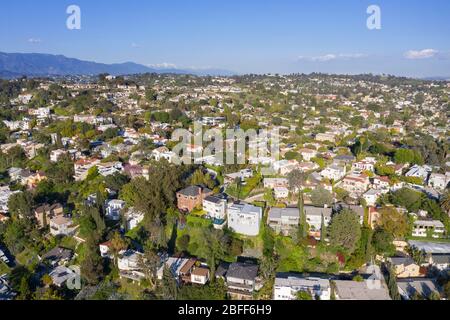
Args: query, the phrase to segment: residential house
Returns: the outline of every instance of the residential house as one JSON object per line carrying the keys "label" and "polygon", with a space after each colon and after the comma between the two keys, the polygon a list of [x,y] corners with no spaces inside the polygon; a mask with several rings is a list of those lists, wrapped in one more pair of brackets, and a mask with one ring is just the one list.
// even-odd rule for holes
{"label": "residential house", "polygon": [[274,191],[274,195],[275,199],[287,199],[289,196],[289,189],[285,187],[275,187],[273,193]]}
{"label": "residential house", "polygon": [[225,223],[227,215],[227,203],[226,199],[220,197],[214,196],[207,196],[203,201],[203,209],[206,213],[209,218],[213,220],[214,226],[217,228],[222,228]]}
{"label": "residential house", "polygon": [[322,236],[322,231],[329,226],[331,222],[332,214],[332,208],[322,208],[310,206],[304,206],[304,210],[307,222],[309,226],[309,235],[313,237],[318,240],[320,240]]}
{"label": "residential house", "polygon": [[449,271],[450,269],[450,254],[431,254],[430,257],[430,264],[435,268],[441,271]]}
{"label": "residential house", "polygon": [[182,211],[192,212],[194,209],[202,207],[203,201],[206,197],[210,196],[213,192],[210,189],[198,186],[190,186],[186,188],[177,192],[178,209]]}
{"label": "residential house", "polygon": [[66,150],[62,149],[58,149],[56,150],[52,150],[50,153],[50,161],[55,163],[58,162],[61,157],[68,153]]}
{"label": "residential house", "polygon": [[292,231],[297,229],[300,221],[300,214],[298,208],[271,208],[268,215],[267,224],[278,233],[281,233],[286,236]]}
{"label": "residential house", "polygon": [[399,293],[404,300],[411,300],[417,295],[418,295],[426,299],[430,297],[434,293],[439,295],[439,290],[437,285],[435,281],[431,279],[419,278],[409,278],[407,279],[398,279],[397,284]]}
{"label": "residential house", "polygon": [[288,188],[289,186],[289,184],[288,179],[284,178],[265,178],[263,182],[264,184],[264,188],[270,189],[281,188]]}
{"label": "residential house", "polygon": [[76,161],[74,165],[74,170],[75,172],[74,177],[75,181],[81,181],[85,180],[88,174],[89,170],[100,163],[100,160],[96,159],[81,159],[77,161]]}
{"label": "residential house", "polygon": [[68,263],[72,258],[73,256],[73,252],[72,250],[60,247],[55,247],[55,248],[51,250],[42,256],[42,260],[48,262],[53,267],[55,267],[59,265],[64,265]]}
{"label": "residential house", "polygon": [[303,160],[307,161],[311,161],[312,158],[316,157],[318,153],[317,152],[316,150],[305,148],[303,148],[299,150],[299,152],[301,155],[303,159]]}
{"label": "residential house", "polygon": [[421,275],[420,270],[420,266],[416,264],[412,258],[410,257],[391,257],[393,258],[389,258],[389,260],[392,266],[397,277],[398,278],[405,278],[418,277]]}
{"label": "residential house", "polygon": [[9,186],[1,186],[0,189],[0,212],[7,213],[9,210],[8,206],[9,198],[14,194],[20,193],[20,191],[11,191]]}
{"label": "residential house", "polygon": [[231,299],[240,300],[252,300],[253,296],[256,286],[256,280],[258,273],[259,269],[257,265],[247,263],[237,262],[231,264],[228,269],[225,276],[228,290],[228,294]]}
{"label": "residential house", "polygon": [[105,217],[108,219],[115,221],[119,221],[121,216],[122,210],[124,210],[124,209],[126,205],[125,201],[121,200],[107,200],[105,204],[106,207],[105,212]]}
{"label": "residential house", "polygon": [[414,177],[419,178],[423,181],[425,181],[427,180],[429,175],[432,171],[432,168],[428,166],[424,165],[425,166],[414,165],[414,166],[410,168],[410,170],[404,175],[407,177]]}
{"label": "residential house", "polygon": [[129,208],[127,212],[125,214],[126,224],[126,228],[127,230],[131,230],[135,228],[143,221],[144,217],[145,216],[143,212],[138,211],[134,208]]}
{"label": "residential house", "polygon": [[356,214],[359,220],[361,225],[365,224],[364,223],[365,214],[365,210],[363,206],[354,205],[350,205],[343,203],[336,203],[333,208],[334,214],[338,214],[343,210],[345,209],[350,210]]}
{"label": "residential house", "polygon": [[259,235],[260,228],[260,224],[262,219],[262,208],[254,206],[249,204],[243,203],[235,203],[228,207],[228,227],[237,233],[248,236],[255,236]]}
{"label": "residential house", "polygon": [[305,292],[311,295],[312,298],[318,300],[331,300],[331,287],[329,279],[323,279],[311,277],[306,277],[302,275],[288,274],[277,274],[275,279],[273,300],[297,300],[297,294],[300,292]]}
{"label": "residential house", "polygon": [[118,161],[116,162],[100,163],[97,165],[98,171],[99,174],[105,177],[108,176],[113,175],[117,173],[121,173],[123,170],[123,166],[121,162]]}
{"label": "residential house", "polygon": [[375,203],[376,205],[378,199],[380,198],[383,193],[381,190],[375,189],[369,189],[368,191],[364,193],[362,197],[365,201],[367,206],[375,206]]}
{"label": "residential house", "polygon": [[427,237],[440,238],[444,235],[445,231],[445,227],[443,223],[441,221],[437,220],[415,220],[414,223],[413,227],[412,236],[417,237],[422,237],[426,238]]}
{"label": "residential house", "polygon": [[58,215],[50,219],[50,233],[54,236],[72,236],[74,235],[77,228],[72,219],[63,215]]}
{"label": "residential house", "polygon": [[64,213],[64,209],[62,205],[58,203],[51,205],[46,204],[39,207],[35,209],[34,214],[35,217],[39,224],[40,228],[45,228],[48,224],[50,219],[54,218],[56,216],[65,214]]}
{"label": "residential house", "polygon": [[431,173],[431,174],[428,181],[428,186],[432,188],[434,188],[438,190],[442,190],[446,189],[448,185],[450,180],[450,176],[448,173],[446,174]]}
{"label": "residential house", "polygon": [[361,281],[363,282],[344,280],[333,280],[334,290],[334,294],[337,300],[363,300],[367,301],[378,300],[391,300],[388,289],[386,285],[383,280]]}
{"label": "residential house", "polygon": [[58,288],[62,288],[67,282],[73,279],[78,276],[76,272],[72,269],[62,265],[55,267],[49,274],[52,280],[53,285],[57,286]]}
{"label": "residential house", "polygon": [[382,176],[378,176],[378,177],[373,178],[373,186],[375,189],[382,190],[389,189],[391,181],[390,181],[389,177]]}
{"label": "residential house", "polygon": [[363,160],[358,162],[353,163],[352,168],[353,171],[356,172],[362,172],[367,171],[374,172],[375,168],[376,160],[373,158],[367,158]]}
{"label": "residential house", "polygon": [[336,140],[336,135],[332,133],[318,133],[315,138],[316,141],[323,142],[333,142],[333,144]]}
{"label": "residential house", "polygon": [[118,264],[119,274],[120,278],[124,278],[129,279],[133,281],[140,282],[145,276],[140,266],[140,261],[142,258],[142,253],[132,250],[126,250],[120,254],[118,260]]}
{"label": "residential house", "polygon": [[364,174],[351,174],[344,177],[344,178],[338,186],[345,190],[354,198],[359,198],[362,194],[366,192],[370,185],[370,180],[368,176]]}
{"label": "residential house", "polygon": [[345,177],[346,173],[346,168],[345,166],[341,166],[337,164],[332,164],[320,172],[320,175],[324,178],[335,181],[338,181]]}

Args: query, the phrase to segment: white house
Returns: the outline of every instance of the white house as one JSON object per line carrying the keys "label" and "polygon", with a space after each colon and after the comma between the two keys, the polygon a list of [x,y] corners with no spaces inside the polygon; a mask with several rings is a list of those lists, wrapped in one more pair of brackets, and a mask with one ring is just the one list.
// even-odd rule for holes
{"label": "white house", "polygon": [[277,187],[275,188],[274,189],[274,195],[276,199],[284,199],[288,198],[289,194],[289,189],[285,187]]}
{"label": "white house", "polygon": [[99,174],[103,176],[107,176],[122,172],[123,168],[123,166],[121,162],[117,161],[118,162],[101,163],[97,165]]}
{"label": "white house", "polygon": [[121,212],[125,207],[126,203],[124,201],[120,200],[109,200],[107,201],[106,202],[106,206],[105,215],[108,219],[116,221],[120,220],[120,216]]}
{"label": "white house", "polygon": [[286,274],[288,275],[278,274],[275,280],[274,289],[273,300],[297,300],[297,294],[300,292],[305,292],[310,294],[313,299],[320,300],[331,300],[331,288],[329,279],[324,279],[309,277],[304,277],[300,275]]}
{"label": "white house", "polygon": [[449,172],[444,175],[445,174],[432,173],[429,178],[428,182],[428,186],[439,190],[444,190],[447,186],[450,180],[450,172]]}
{"label": "white house", "polygon": [[260,225],[262,218],[262,208],[254,206],[249,204],[243,203],[236,203],[228,207],[228,224],[229,228],[233,230],[237,233],[248,236],[258,236],[260,229]]}
{"label": "white house", "polygon": [[427,180],[428,176],[432,170],[432,168],[428,166],[424,165],[425,166],[414,165],[414,166],[410,168],[410,170],[404,175],[407,177],[414,177],[422,179],[423,181]]}
{"label": "white house", "polygon": [[306,216],[306,220],[309,226],[309,235],[319,240],[321,237],[323,228],[328,227],[331,221],[332,215],[332,208],[322,208],[310,206],[304,206],[304,212]]}
{"label": "white house", "polygon": [[373,189],[369,189],[366,193],[362,194],[364,195],[362,196],[368,206],[375,206],[376,203],[379,197],[383,194],[381,190]]}
{"label": "white house", "polygon": [[50,228],[50,233],[54,236],[73,236],[77,228],[74,224],[72,219],[68,217],[66,217],[62,215],[57,215],[51,219],[49,224]]}
{"label": "white house", "polygon": [[317,151],[315,150],[310,149],[306,148],[302,148],[304,149],[300,149],[299,152],[304,160],[307,161],[311,161],[311,159],[317,156]]}
{"label": "white house", "polygon": [[207,196],[203,201],[203,210],[206,211],[207,215],[208,216],[213,220],[215,225],[220,226],[221,226],[225,223],[227,212],[227,201],[224,199],[214,196]]}
{"label": "white house", "polygon": [[51,151],[50,156],[50,161],[56,163],[63,155],[67,154],[67,151],[62,149],[59,149]]}
{"label": "white house", "polygon": [[442,237],[445,232],[445,227],[443,223],[441,221],[437,220],[416,220],[413,227],[412,236],[417,237],[427,237],[431,235],[433,238],[437,238]]}
{"label": "white house", "polygon": [[264,182],[264,188],[272,189],[279,188],[285,188],[289,187],[289,184],[288,179],[284,178],[265,178],[263,184]]}
{"label": "white house", "polygon": [[320,172],[320,175],[324,178],[331,180],[337,181],[343,179],[346,174],[346,170],[345,166],[341,166],[337,164],[332,164]]}
{"label": "white house", "polygon": [[126,221],[127,225],[127,230],[131,230],[137,227],[143,220],[145,215],[141,212],[134,209],[135,208],[130,208],[125,214]]}

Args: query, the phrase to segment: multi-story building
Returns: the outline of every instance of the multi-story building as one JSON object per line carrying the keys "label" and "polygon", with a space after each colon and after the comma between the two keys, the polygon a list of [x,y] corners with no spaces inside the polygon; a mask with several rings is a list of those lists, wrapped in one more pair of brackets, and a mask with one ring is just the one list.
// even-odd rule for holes
{"label": "multi-story building", "polygon": [[278,233],[282,233],[282,234],[287,236],[293,230],[297,230],[300,220],[300,213],[298,208],[272,208],[269,212],[267,224]]}
{"label": "multi-story building", "polygon": [[235,203],[228,207],[228,227],[233,230],[237,233],[248,236],[258,236],[260,229],[260,225],[262,218],[262,208],[254,206],[249,204],[243,203]]}
{"label": "multi-story building", "polygon": [[313,299],[320,300],[330,300],[331,296],[331,288],[329,279],[324,279],[309,277],[304,277],[300,275],[288,274],[277,274],[277,277],[275,279],[273,300],[297,300],[297,296],[299,292],[304,292],[309,294]]}
{"label": "multi-story building", "polygon": [[186,188],[177,192],[177,199],[178,209],[182,211],[192,212],[195,208],[201,208],[203,204],[203,200],[207,197],[213,194],[212,190],[198,186],[190,186]]}

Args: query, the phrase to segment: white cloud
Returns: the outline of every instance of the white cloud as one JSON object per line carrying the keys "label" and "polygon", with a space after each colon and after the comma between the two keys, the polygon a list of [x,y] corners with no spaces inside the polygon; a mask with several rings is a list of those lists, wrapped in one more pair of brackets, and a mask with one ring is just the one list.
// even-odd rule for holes
{"label": "white cloud", "polygon": [[320,56],[314,56],[310,57],[300,56],[299,55],[298,60],[304,60],[314,62],[327,62],[337,60],[347,60],[358,59],[363,58],[368,56],[365,54],[358,53],[348,54],[340,53],[342,54],[328,54]]}
{"label": "white cloud", "polygon": [[405,57],[408,59],[426,59],[435,57],[435,56],[440,52],[434,49],[423,49],[425,50],[421,50],[415,51],[417,50],[411,50],[405,53]]}
{"label": "white cloud", "polygon": [[154,68],[166,69],[171,68],[176,68],[178,67],[174,64],[172,63],[162,62],[164,63],[156,64],[150,64],[147,66]]}
{"label": "white cloud", "polygon": [[37,38],[29,38],[28,41],[30,43],[41,43],[42,41],[41,39]]}
{"label": "white cloud", "polygon": [[139,48],[142,47],[138,44],[134,42],[132,42],[131,45],[132,48]]}

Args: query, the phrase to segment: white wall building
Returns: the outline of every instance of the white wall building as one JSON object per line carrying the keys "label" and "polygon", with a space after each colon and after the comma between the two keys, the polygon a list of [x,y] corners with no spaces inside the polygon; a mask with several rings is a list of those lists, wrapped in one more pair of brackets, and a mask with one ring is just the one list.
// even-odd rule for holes
{"label": "white wall building", "polygon": [[233,230],[237,233],[248,236],[258,236],[260,229],[260,225],[262,218],[262,208],[257,207],[249,204],[241,203],[239,204],[234,204],[228,207],[228,224],[229,228]]}

